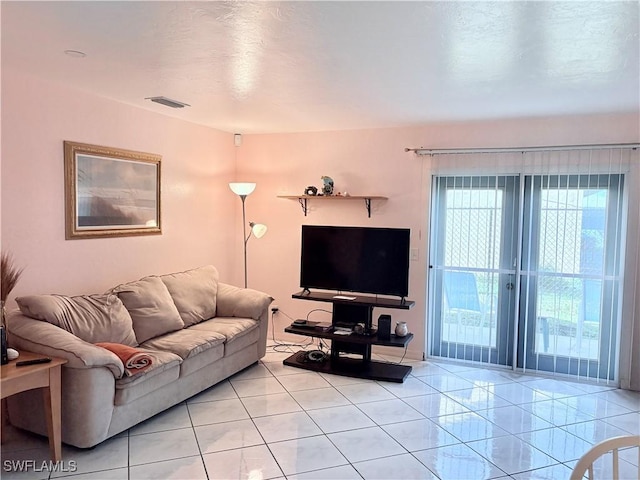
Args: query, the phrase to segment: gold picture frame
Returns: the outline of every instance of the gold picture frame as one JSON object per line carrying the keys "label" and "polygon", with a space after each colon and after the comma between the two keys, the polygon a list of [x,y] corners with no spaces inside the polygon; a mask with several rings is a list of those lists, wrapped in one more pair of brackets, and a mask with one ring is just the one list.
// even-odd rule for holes
{"label": "gold picture frame", "polygon": [[154,154],[74,142],[64,140],[65,201],[66,219],[65,225],[66,239],[80,239],[161,234],[161,156]]}

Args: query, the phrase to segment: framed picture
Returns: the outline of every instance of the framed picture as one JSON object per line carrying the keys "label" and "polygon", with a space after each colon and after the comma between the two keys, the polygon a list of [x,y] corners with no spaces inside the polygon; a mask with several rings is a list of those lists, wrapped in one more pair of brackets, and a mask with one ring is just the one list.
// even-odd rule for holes
{"label": "framed picture", "polygon": [[160,164],[161,156],[153,154],[93,145],[64,141],[65,194],[66,202],[66,239],[97,238],[124,236],[161,234],[160,188],[161,184]]}

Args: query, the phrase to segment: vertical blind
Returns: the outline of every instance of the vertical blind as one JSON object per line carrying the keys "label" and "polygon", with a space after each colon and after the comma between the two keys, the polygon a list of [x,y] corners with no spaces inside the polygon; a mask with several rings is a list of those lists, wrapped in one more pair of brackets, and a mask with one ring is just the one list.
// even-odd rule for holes
{"label": "vertical blind", "polygon": [[634,295],[635,289],[625,288],[625,256],[628,251],[628,211],[640,202],[638,187],[638,150],[625,146],[601,148],[595,146],[527,150],[458,152],[428,151],[432,177],[431,190],[429,265],[428,355],[617,382],[621,339],[633,326],[632,313],[623,322],[623,310],[637,299],[623,303],[623,293]]}

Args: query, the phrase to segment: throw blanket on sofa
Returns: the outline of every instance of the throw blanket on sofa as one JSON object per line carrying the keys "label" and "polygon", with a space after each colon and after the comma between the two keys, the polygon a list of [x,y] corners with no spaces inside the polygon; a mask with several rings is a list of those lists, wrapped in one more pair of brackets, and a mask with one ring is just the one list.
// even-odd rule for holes
{"label": "throw blanket on sofa", "polygon": [[94,345],[107,349],[119,357],[123,364],[125,369],[124,374],[126,376],[131,376],[143,372],[151,366],[153,361],[152,356],[135,348],[122,344],[105,342],[101,342]]}

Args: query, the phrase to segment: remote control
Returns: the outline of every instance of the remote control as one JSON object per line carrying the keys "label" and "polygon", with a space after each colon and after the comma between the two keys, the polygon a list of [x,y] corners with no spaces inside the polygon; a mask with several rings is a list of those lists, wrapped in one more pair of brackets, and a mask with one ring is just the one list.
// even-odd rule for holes
{"label": "remote control", "polygon": [[15,366],[25,366],[44,363],[47,363],[51,362],[51,358],[45,357],[46,358],[41,358],[29,360],[20,361],[16,362]]}

